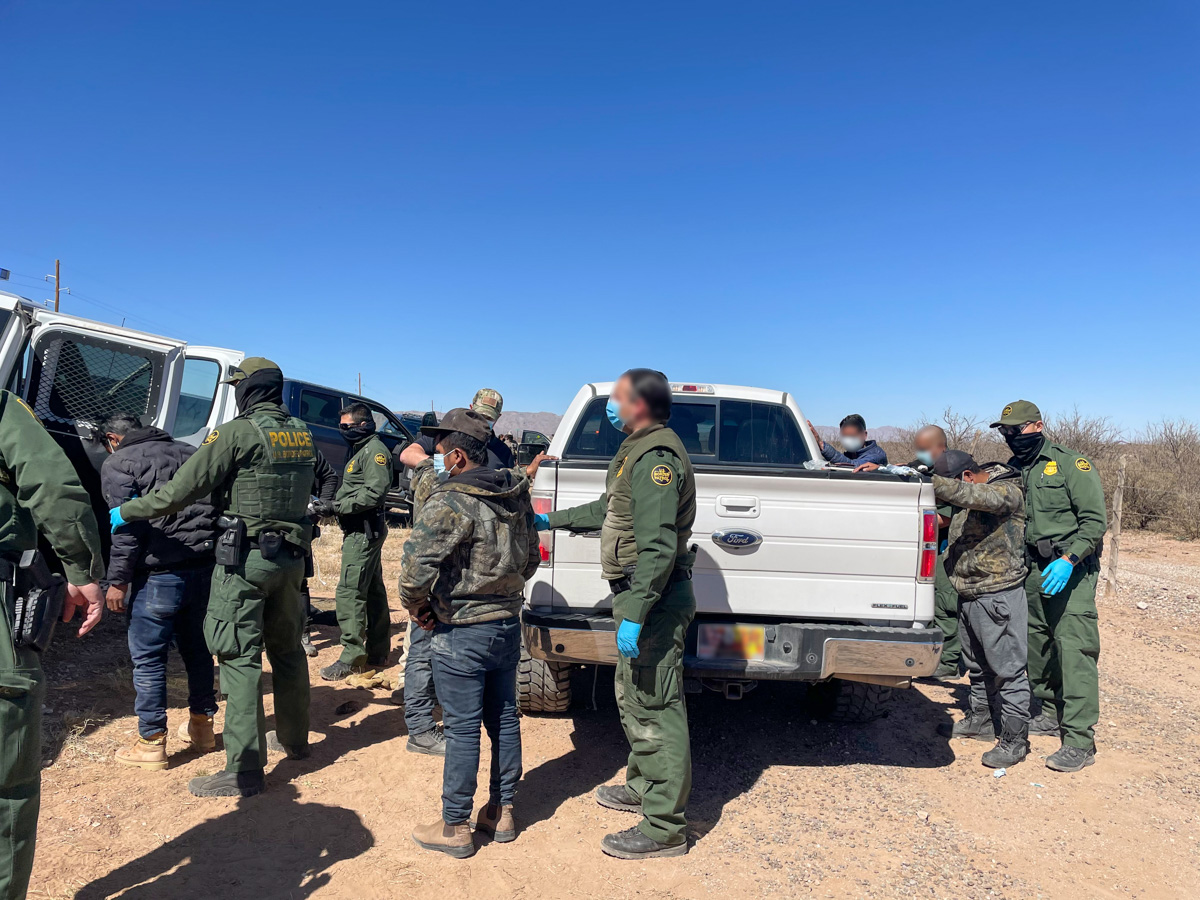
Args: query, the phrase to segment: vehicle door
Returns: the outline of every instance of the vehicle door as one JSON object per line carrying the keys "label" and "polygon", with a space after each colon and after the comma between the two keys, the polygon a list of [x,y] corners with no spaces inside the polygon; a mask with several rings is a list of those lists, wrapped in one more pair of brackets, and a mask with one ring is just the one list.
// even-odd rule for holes
{"label": "vehicle door", "polygon": [[170,433],[177,439],[196,446],[219,425],[236,417],[237,411],[233,386],[222,383],[244,359],[244,354],[239,351],[213,347],[186,347],[179,392],[178,411]]}
{"label": "vehicle door", "polygon": [[308,424],[316,445],[339,475],[339,481],[347,460],[348,448],[340,433],[340,413],[345,401],[344,395],[338,393],[302,383],[293,383],[299,396],[293,399],[297,406],[292,412]]}

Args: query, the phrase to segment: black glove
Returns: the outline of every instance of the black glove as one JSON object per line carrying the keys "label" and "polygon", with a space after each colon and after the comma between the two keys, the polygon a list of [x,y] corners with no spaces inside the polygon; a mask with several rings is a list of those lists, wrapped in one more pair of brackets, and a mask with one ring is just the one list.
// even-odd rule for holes
{"label": "black glove", "polygon": [[337,515],[333,504],[328,501],[319,499],[311,500],[308,509],[308,514],[311,518],[320,519],[330,517],[334,517]]}

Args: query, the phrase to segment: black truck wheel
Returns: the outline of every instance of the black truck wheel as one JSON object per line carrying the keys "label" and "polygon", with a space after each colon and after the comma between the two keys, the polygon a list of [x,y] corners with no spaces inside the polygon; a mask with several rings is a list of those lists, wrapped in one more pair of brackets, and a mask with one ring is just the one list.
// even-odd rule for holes
{"label": "black truck wheel", "polygon": [[527,714],[567,712],[571,699],[570,664],[543,661],[532,658],[523,647],[517,673],[518,705],[520,712]]}
{"label": "black truck wheel", "polygon": [[835,722],[856,724],[867,723],[886,715],[895,689],[885,686],[835,678],[809,686],[808,702],[818,716]]}

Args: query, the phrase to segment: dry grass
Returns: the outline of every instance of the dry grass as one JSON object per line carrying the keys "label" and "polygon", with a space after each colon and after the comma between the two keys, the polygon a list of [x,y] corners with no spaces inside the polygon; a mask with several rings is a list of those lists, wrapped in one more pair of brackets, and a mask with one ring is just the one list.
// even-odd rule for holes
{"label": "dry grass", "polygon": [[[337,587],[340,569],[342,534],[335,524],[323,526],[321,536],[313,543],[313,551],[315,575],[310,581],[310,590],[315,595],[332,595]],[[393,594],[398,580],[403,546],[411,530],[405,528],[389,527],[389,532],[382,553],[385,583],[389,588],[389,595]]]}

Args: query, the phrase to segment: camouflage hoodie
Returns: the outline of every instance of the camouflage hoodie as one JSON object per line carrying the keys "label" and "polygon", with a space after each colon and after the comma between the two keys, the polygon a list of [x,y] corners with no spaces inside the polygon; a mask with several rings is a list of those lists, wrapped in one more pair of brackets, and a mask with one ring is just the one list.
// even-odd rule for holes
{"label": "camouflage hoodie", "polygon": [[952,585],[961,596],[968,599],[1008,589],[1023,583],[1028,571],[1025,550],[1025,503],[1019,470],[999,463],[984,466],[990,480],[983,484],[974,484],[934,475],[932,480],[937,500],[955,506],[949,529],[946,566]]}
{"label": "camouflage hoodie", "polygon": [[428,487],[403,553],[399,583],[401,601],[411,614],[429,602],[439,622],[460,625],[510,618],[519,614],[525,581],[534,574],[540,562],[539,545],[534,527],[528,480],[520,470],[494,470],[478,467]]}

